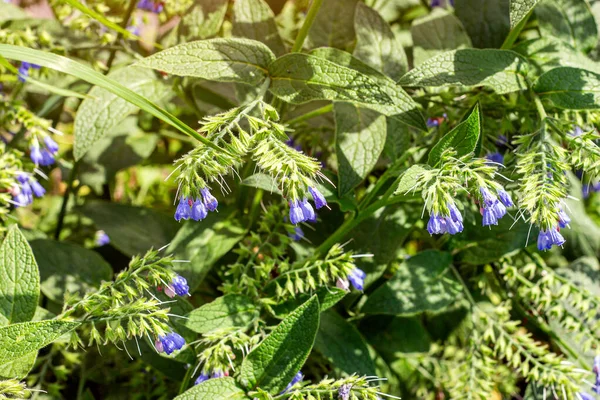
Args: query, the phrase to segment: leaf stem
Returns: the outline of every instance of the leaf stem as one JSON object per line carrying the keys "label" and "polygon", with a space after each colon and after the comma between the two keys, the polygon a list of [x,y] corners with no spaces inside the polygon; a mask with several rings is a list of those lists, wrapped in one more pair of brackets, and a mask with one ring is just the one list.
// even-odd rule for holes
{"label": "leaf stem", "polygon": [[[123,19],[119,25],[124,31],[130,19],[132,14],[136,7],[138,0],[130,0],[130,2],[125,15]],[[107,62],[107,72],[111,68],[114,61],[116,57],[117,49],[111,49],[108,61]],[[112,44],[116,44],[124,36],[122,31],[119,31],[115,40]]]}
{"label": "leaf stem", "polygon": [[333,104],[330,104],[304,114],[292,119],[288,120],[286,124],[291,126],[292,125],[298,124],[305,121],[330,112],[333,110]]}
{"label": "leaf stem", "polygon": [[187,370],[183,380],[180,386],[178,395],[179,394],[181,394],[186,391],[186,390],[188,386],[195,368],[194,368],[190,365]]}
{"label": "leaf stem", "polygon": [[305,40],[311,27],[322,4],[324,0],[313,0],[305,20],[300,30],[293,46],[291,50],[292,53],[301,51]]}

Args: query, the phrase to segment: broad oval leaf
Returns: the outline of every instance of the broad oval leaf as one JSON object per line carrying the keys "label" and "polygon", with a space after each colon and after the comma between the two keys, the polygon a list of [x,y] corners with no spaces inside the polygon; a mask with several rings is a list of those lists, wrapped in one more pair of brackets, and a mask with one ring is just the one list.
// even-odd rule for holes
{"label": "broad oval leaf", "polygon": [[535,11],[542,34],[545,36],[558,38],[568,43],[572,46],[582,51],[586,52],[595,47],[598,41],[598,31],[596,23],[587,1],[583,0],[543,0],[537,6]]}
{"label": "broad oval leaf", "polygon": [[407,316],[427,311],[434,312],[441,311],[453,302],[461,290],[461,285],[454,277],[449,269],[452,258],[450,254],[433,250],[427,250],[412,257],[402,264],[392,279],[373,292],[368,298],[361,311],[367,314],[387,314]]}
{"label": "broad oval leaf", "polygon": [[294,104],[300,104],[316,100],[327,100],[348,101],[374,110],[388,116],[394,116],[407,124],[423,130],[424,124],[423,118],[412,98],[390,79],[385,77],[376,71],[368,75],[365,69],[360,67],[365,64],[353,58],[348,54],[349,63],[358,67],[342,65],[324,58],[313,55],[295,53],[282,56],[269,66],[272,81],[270,89],[274,95]]}
{"label": "broad oval leaf", "polygon": [[478,102],[466,114],[464,120],[442,138],[431,150],[428,157],[428,161],[429,165],[434,166],[438,163],[443,152],[449,148],[453,148],[459,157],[474,152],[477,157],[477,154],[481,142],[482,126],[481,120],[482,116]]}
{"label": "broad oval leaf", "polygon": [[238,387],[234,379],[229,377],[223,377],[225,378],[210,379],[195,386],[175,398],[175,400],[226,400],[249,399],[241,388]]}
{"label": "broad oval leaf", "polygon": [[317,350],[333,363],[336,368],[341,370],[344,374],[349,375],[356,374],[361,375],[372,376],[376,375],[375,365],[369,354],[369,350],[363,338],[356,328],[334,311],[330,310],[322,314],[319,330],[315,342],[315,349]]}
{"label": "broad oval leaf", "polygon": [[600,74],[582,69],[570,67],[560,67],[551,70],[540,76],[534,85],[535,92],[547,99],[551,100],[555,106],[565,109],[581,110],[586,109],[596,109],[600,108]]}
{"label": "broad oval leaf", "polygon": [[155,69],[179,76],[188,76],[201,78],[209,80],[229,82],[239,82],[254,85],[259,84],[267,78],[268,74],[267,67],[276,58],[271,50],[264,44],[254,40],[238,38],[217,38],[184,43],[156,53],[140,61],[136,65]]}
{"label": "broad oval leaf", "polygon": [[32,249],[38,261],[41,280],[41,289],[45,296],[56,303],[62,304],[65,293],[77,293],[83,295],[92,288],[99,287],[103,280],[110,280],[113,272],[111,267],[98,253],[74,244],[42,239],[36,239],[31,242]]}
{"label": "broad oval leaf", "polygon": [[[76,160],[80,159],[97,141],[114,128],[128,115],[138,109],[135,105],[101,87],[93,87],[89,94],[91,97],[82,102],[76,114],[74,127],[75,133],[74,156]],[[164,83],[157,79],[153,71],[131,66],[110,73],[107,77],[119,83],[153,102],[157,102],[171,92]]]}
{"label": "broad oval leaf", "polygon": [[395,194],[398,195],[407,195],[415,186],[418,180],[422,173],[430,169],[429,165],[421,164],[415,164],[409,168],[403,173],[397,188],[396,187]]}
{"label": "broad oval leaf", "polygon": [[410,71],[400,79],[399,83],[404,86],[426,87],[465,86],[483,86],[488,87],[501,94],[527,89],[527,83],[525,78],[527,74],[527,61],[514,51],[490,49],[460,49],[444,53],[427,60],[417,67]]}
{"label": "broad oval leaf", "polygon": [[377,162],[385,146],[386,134],[386,120],[385,116],[373,110],[359,107],[351,103],[336,103],[334,105],[334,113],[336,125],[335,137],[336,151],[338,162],[338,184],[339,196],[341,197],[350,191],[367,177]]}
{"label": "broad oval leaf", "polygon": [[240,382],[249,390],[253,390],[259,387],[272,394],[280,393],[293,378],[303,365],[312,348],[319,325],[320,308],[317,296],[313,297],[285,318],[260,344],[249,353],[242,363],[240,375]]}
{"label": "broad oval leaf", "polygon": [[12,225],[8,231],[0,248],[0,325],[29,321],[33,318],[38,304],[40,285],[39,271],[31,248],[27,241],[16,225]]}
{"label": "broad oval leaf", "polygon": [[454,11],[465,27],[475,48],[500,48],[510,31],[510,0],[455,0]]}
{"label": "broad oval leaf", "polygon": [[511,28],[516,27],[528,14],[535,7],[539,0],[510,0],[510,20]]}
{"label": "broad oval leaf", "polygon": [[346,50],[350,48],[355,40],[354,19],[355,11],[358,0],[327,0],[322,2],[315,19],[310,28],[306,42],[308,48],[314,48],[326,46]]}
{"label": "broad oval leaf", "polygon": [[13,360],[4,364],[0,363],[0,379],[24,379],[33,367],[37,358],[37,352],[33,352]]}
{"label": "broad oval leaf", "polygon": [[62,335],[71,331],[81,324],[79,322],[55,320],[45,320],[37,322],[26,322],[0,327],[0,365],[10,362],[36,352],[40,349],[51,343]]}
{"label": "broad oval leaf", "polygon": [[213,301],[198,308],[189,313],[185,322],[185,326],[197,333],[203,334],[218,329],[234,327],[242,327],[246,326],[256,319],[259,315],[259,311],[251,299],[242,295],[230,294],[218,298]]}
{"label": "broad oval leaf", "polygon": [[286,49],[283,41],[279,33],[273,12],[268,4],[263,0],[236,0],[233,7],[234,17],[232,32],[233,35],[255,40],[262,42],[266,45],[277,55],[281,55],[285,53]]}

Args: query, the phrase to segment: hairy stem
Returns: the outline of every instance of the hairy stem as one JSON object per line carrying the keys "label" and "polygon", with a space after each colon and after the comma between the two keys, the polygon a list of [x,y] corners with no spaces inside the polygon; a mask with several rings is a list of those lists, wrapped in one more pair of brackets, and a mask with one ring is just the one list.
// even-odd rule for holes
{"label": "hairy stem", "polygon": [[300,30],[293,46],[291,52],[300,52],[302,49],[305,40],[311,27],[322,4],[324,0],[313,0],[305,20]]}
{"label": "hairy stem", "polygon": [[286,122],[289,125],[294,125],[305,121],[319,116],[331,112],[333,109],[333,104],[330,104],[309,112],[305,114],[301,115]]}

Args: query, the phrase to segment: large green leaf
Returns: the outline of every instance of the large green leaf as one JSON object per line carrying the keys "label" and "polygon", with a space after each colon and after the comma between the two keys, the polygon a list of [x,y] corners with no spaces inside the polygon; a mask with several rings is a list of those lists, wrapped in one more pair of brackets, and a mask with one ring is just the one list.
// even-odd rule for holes
{"label": "large green leaf", "polygon": [[[272,83],[270,89],[274,95],[294,104],[300,104],[316,100],[330,100],[347,101],[373,109],[385,115],[398,117],[402,122],[423,130],[423,117],[417,109],[416,103],[398,86],[390,79],[386,79],[382,75],[370,76],[356,69],[341,65],[320,57],[296,53],[286,55],[273,62],[269,68],[271,75]],[[365,65],[356,59],[355,65]]]}
{"label": "large green leaf", "polygon": [[311,351],[319,325],[319,318],[320,314],[319,303],[316,296],[312,298],[289,315],[255,348],[247,356],[242,363],[240,374],[240,382],[249,390],[253,390],[259,387],[272,394],[280,393],[300,369]]}
{"label": "large green leaf", "polygon": [[350,375],[354,374],[371,376],[376,375],[374,363],[369,354],[369,350],[363,338],[356,328],[334,311],[330,310],[322,314],[319,330],[315,342],[315,349],[329,359],[336,368],[340,370],[346,375]]}
{"label": "large green leaf", "polygon": [[528,14],[535,6],[540,0],[510,0],[510,22],[511,28],[516,27]]}
{"label": "large green leaf", "polygon": [[362,308],[362,312],[369,314],[411,315],[427,311],[438,312],[442,310],[452,303],[461,290],[461,285],[454,277],[449,269],[452,258],[450,254],[432,250],[427,250],[412,257],[402,264],[394,277],[371,294]]}
{"label": "large green leaf", "polygon": [[335,142],[338,165],[338,189],[340,198],[363,181],[373,169],[383,150],[386,138],[386,117],[373,110],[359,107],[351,103],[335,103],[334,105],[334,113],[336,124]]}
{"label": "large green leaf", "polygon": [[[92,98],[87,99],[82,102],[76,114],[74,127],[75,135],[74,156],[77,161],[101,138],[119,125],[126,116],[137,110],[137,107],[107,90],[100,87],[94,87],[89,93]],[[138,67],[130,66],[110,73],[107,77],[153,102],[157,102],[171,93],[168,87],[161,81],[157,79],[153,71]]]}
{"label": "large green leaf", "polygon": [[429,165],[434,166],[439,162],[442,154],[446,149],[450,148],[454,149],[459,157],[474,152],[476,157],[481,142],[482,126],[482,116],[478,102],[466,114],[464,120],[442,138],[431,150],[428,157],[428,161]]}
{"label": "large green leaf", "polygon": [[175,398],[175,400],[228,400],[249,399],[241,388],[238,387],[234,379],[229,377],[224,378],[210,379],[195,386]]}
{"label": "large green leaf", "polygon": [[174,127],[184,133],[219,151],[224,151],[212,142],[206,139],[180,120],[144,97],[132,91],[120,84],[87,66],[72,60],[55,54],[18,46],[0,44],[0,54],[6,58],[21,61],[25,61],[59,71],[76,77],[90,83],[106,89]]}
{"label": "large green leaf", "polygon": [[478,48],[500,48],[508,34],[510,29],[510,0],[455,0],[455,5],[454,9],[457,16],[461,21],[465,27],[471,39],[474,46]]}
{"label": "large green leaf", "polygon": [[228,6],[228,0],[202,0],[204,1],[194,3],[183,16],[173,33],[168,36],[166,40],[169,47],[179,43],[188,42],[192,40],[205,39],[215,36],[219,31],[224,21]]}
{"label": "large green leaf", "polygon": [[383,315],[376,315],[363,318],[359,325],[360,332],[364,335],[367,340],[384,359],[391,363],[397,360],[399,355],[410,354],[421,354],[429,352],[432,341],[430,336],[419,317],[402,317]]}
{"label": "large green leaf", "polygon": [[405,195],[410,193],[410,192],[415,186],[421,174],[431,168],[427,165],[423,164],[416,164],[413,165],[405,171],[403,173],[398,186],[395,191],[395,194],[400,195]]}
{"label": "large green leaf", "polygon": [[540,28],[544,36],[556,37],[568,43],[572,46],[580,50],[585,52],[595,47],[598,41],[598,32],[595,20],[589,6],[585,0],[544,0],[539,3],[535,10]]}
{"label": "large green leaf", "polygon": [[37,352],[33,352],[13,360],[4,364],[0,363],[0,379],[24,379],[33,367],[37,358]]}
{"label": "large green leaf", "polygon": [[354,26],[356,33],[356,45],[354,49],[353,55],[360,60],[395,80],[397,80],[408,70],[408,62],[403,48],[397,40],[388,23],[375,11],[361,2],[357,2],[354,20]]}
{"label": "large green leaf", "polygon": [[535,92],[544,97],[552,101],[554,105],[560,108],[579,110],[600,108],[600,74],[582,69],[570,67],[560,67],[551,70],[540,76],[534,85]]}
{"label": "large green leaf", "polygon": [[263,0],[236,0],[234,3],[234,18],[232,31],[233,35],[255,40],[262,42],[270,48],[275,55],[281,55],[285,53],[286,49],[279,33],[277,25],[275,21],[273,12],[268,4]]}
{"label": "large green leaf", "polygon": [[486,86],[501,94],[528,89],[525,77],[527,73],[527,61],[517,53],[507,50],[485,49],[462,49],[447,52],[429,59],[403,76],[399,83],[404,86],[427,87],[464,86],[468,87],[475,86]]}
{"label": "large green leaf", "polygon": [[191,42],[178,45],[156,53],[140,61],[136,65],[155,69],[179,76],[188,76],[217,81],[245,83],[254,85],[259,84],[266,79],[268,75],[267,66],[273,61],[275,57],[271,50],[264,44],[254,40],[238,38],[216,38]]}
{"label": "large green leaf", "polygon": [[83,296],[90,289],[99,287],[103,280],[108,281],[112,276],[112,268],[99,254],[78,245],[42,239],[38,239],[31,242],[32,249],[39,265],[42,292],[51,300],[57,303],[62,303],[65,293],[78,293]]}
{"label": "large green leaf", "polygon": [[234,327],[243,327],[248,325],[258,317],[259,311],[251,299],[242,295],[230,294],[218,298],[213,301],[198,308],[189,313],[185,322],[185,326],[195,332],[202,334],[218,329]]}
{"label": "large green leaf", "polygon": [[220,210],[219,213],[210,213],[208,217],[201,222],[189,221],[183,224],[171,242],[167,252],[173,254],[176,258],[190,261],[185,263],[178,263],[175,267],[176,272],[186,277],[191,288],[195,288],[200,284],[215,262],[230,251],[244,236],[245,230],[236,218],[229,218],[230,214],[225,210]]}
{"label": "large green leaf", "polygon": [[6,326],[0,328],[0,365],[22,358],[30,354],[35,353],[40,349],[51,343],[62,335],[71,331],[81,324],[79,322],[52,320],[47,320],[36,322],[26,322],[13,324]]}
{"label": "large green leaf", "polygon": [[309,48],[324,47],[334,47],[339,49],[348,50],[354,42],[355,38],[354,24],[353,24],[357,0],[324,0],[310,29],[307,38],[307,45]]}
{"label": "large green leaf", "polygon": [[144,253],[151,248],[158,249],[171,242],[177,231],[179,224],[169,215],[147,208],[101,201],[88,201],[80,210],[84,215],[93,220],[97,227],[105,231],[111,240],[111,244],[125,254],[131,256]]}
{"label": "large green leaf", "polygon": [[458,18],[452,13],[442,8],[434,8],[431,13],[423,17],[415,19],[411,27],[411,31],[413,42],[413,52],[414,64],[417,66],[432,57],[447,51],[458,49],[471,47],[471,41],[464,27]]}
{"label": "large green leaf", "polygon": [[0,249],[0,325],[30,321],[34,315],[38,302],[40,287],[39,271],[32,251],[27,241],[16,225],[9,228]]}

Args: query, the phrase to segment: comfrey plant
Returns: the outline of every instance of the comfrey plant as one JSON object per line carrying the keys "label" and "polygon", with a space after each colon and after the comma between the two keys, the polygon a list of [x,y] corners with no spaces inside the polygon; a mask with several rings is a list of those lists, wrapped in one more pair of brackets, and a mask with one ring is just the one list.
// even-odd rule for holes
{"label": "comfrey plant", "polygon": [[547,400],[600,398],[599,273],[600,240],[598,188],[600,180],[598,8],[597,0],[488,1],[483,8],[478,1],[272,0],[151,1],[49,0],[45,8],[0,4],[0,398],[116,398],[126,393],[133,399],[343,400],[536,398]]}

